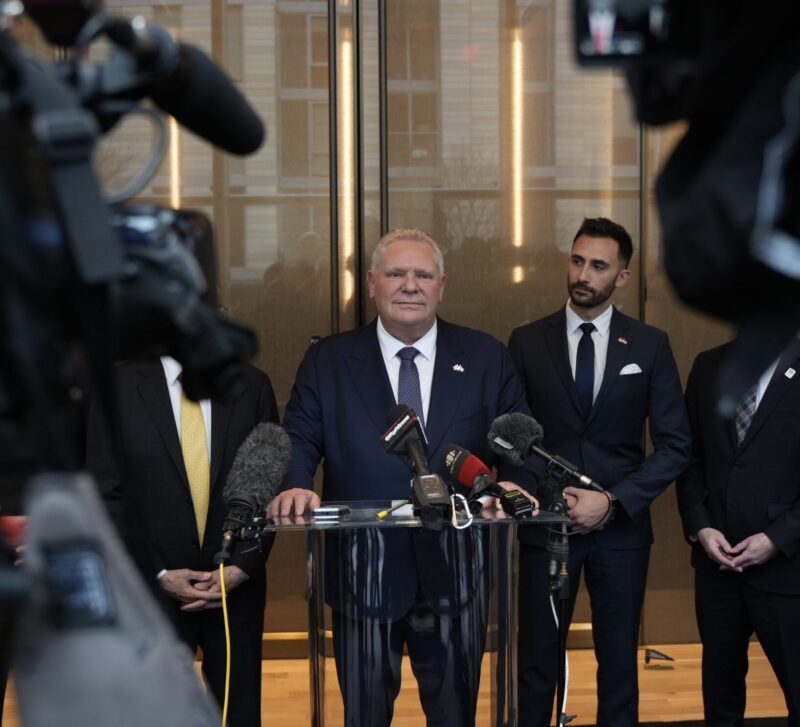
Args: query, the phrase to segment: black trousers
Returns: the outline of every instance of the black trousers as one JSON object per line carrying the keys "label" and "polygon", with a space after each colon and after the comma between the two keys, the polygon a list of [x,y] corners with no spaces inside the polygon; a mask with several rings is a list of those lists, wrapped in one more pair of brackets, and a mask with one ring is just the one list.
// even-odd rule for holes
{"label": "black trousers", "polygon": [[336,610],[332,611],[334,652],[339,683],[344,705],[346,727],[388,727],[392,721],[394,702],[400,690],[403,647],[407,647],[412,669],[418,685],[420,700],[429,727],[474,727],[481,665],[486,635],[486,602],[478,591],[473,600],[455,615],[438,615],[420,593],[409,612],[397,621],[382,622],[378,619],[352,619]]}
{"label": "black trousers", "polygon": [[[596,722],[599,727],[628,727],[638,724],[638,687],[637,654],[641,609],[643,603],[650,549],[616,550],[599,547],[590,534],[571,537],[569,558],[570,596],[567,607],[567,626],[571,621],[582,570],[590,597],[594,643],[598,666],[597,676],[598,702]],[[519,727],[548,727],[551,721],[557,677],[558,633],[549,600],[549,556],[544,548],[521,543],[520,552],[518,664]]]}
{"label": "black trousers", "polygon": [[730,727],[743,725],[746,699],[745,679],[748,669],[748,652],[750,637],[756,634],[783,690],[788,712],[788,726],[800,727],[800,596],[771,593],[750,586],[739,573],[721,571],[695,572],[695,603],[698,624],[703,645],[702,673],[705,722],[710,727]]}
{"label": "black trousers", "polygon": [[[260,611],[261,619],[246,619],[238,617],[231,605],[229,612],[230,620],[231,666],[228,717],[228,727],[261,727],[262,643],[264,605],[262,601]],[[222,608],[196,613],[179,612],[179,604],[175,602],[173,613],[173,621],[179,636],[194,654],[199,646],[202,651],[202,672],[210,691],[221,708],[223,704],[227,651],[226,646]],[[234,590],[229,597],[229,605],[233,599]]]}

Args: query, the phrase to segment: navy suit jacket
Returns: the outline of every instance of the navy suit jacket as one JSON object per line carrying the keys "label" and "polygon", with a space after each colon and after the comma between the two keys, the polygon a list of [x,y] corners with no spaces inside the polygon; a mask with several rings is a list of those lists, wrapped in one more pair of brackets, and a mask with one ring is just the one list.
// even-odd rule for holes
{"label": "navy suit jacket", "polygon": [[[294,445],[285,487],[312,487],[315,470],[323,459],[323,500],[398,500],[408,498],[413,471],[408,457],[386,454],[380,437],[388,427],[387,414],[396,404],[379,345],[376,320],[364,328],[332,336],[310,347],[300,365],[284,421]],[[436,533],[418,530],[350,532],[326,539],[327,593],[329,603],[339,610],[354,616],[369,615],[394,620],[408,611],[420,588],[435,610],[441,614],[460,608],[470,599],[483,566],[483,552],[477,527],[460,533]],[[426,424],[430,471],[445,475],[440,460],[444,445],[452,442],[462,446],[491,466],[494,461],[485,437],[494,418],[510,411],[526,411],[522,388],[506,348],[489,335],[439,320],[431,396]],[[351,559],[352,567],[341,568],[342,558]]]}
{"label": "navy suit jacket", "polygon": [[[614,310],[610,325],[607,358],[602,384],[588,418],[584,421],[569,361],[565,309],[517,329],[511,335],[509,349],[522,377],[530,410],[544,429],[543,448],[571,461],[618,498],[617,515],[604,529],[593,533],[597,543],[609,548],[628,549],[648,546],[653,540],[649,505],[686,467],[690,450],[690,434],[678,372],[666,333]],[[524,543],[544,544],[538,528],[523,528],[520,536]],[[645,458],[644,443],[645,423],[647,419],[654,451]],[[621,376],[621,369],[635,363],[641,371]]]}
{"label": "navy suit jacket", "polygon": [[[764,564],[745,569],[742,575],[752,586],[775,593],[800,595],[800,341],[794,340],[782,356],[741,445],[737,444],[734,421],[724,419],[716,413],[716,378],[731,344],[698,354],[687,382],[686,398],[693,434],[692,463],[678,482],[678,500],[687,539],[703,527],[712,527],[722,532],[732,546],[754,533],[765,532],[779,550],[778,554]],[[699,543],[693,543],[692,564],[700,571],[718,570]]]}

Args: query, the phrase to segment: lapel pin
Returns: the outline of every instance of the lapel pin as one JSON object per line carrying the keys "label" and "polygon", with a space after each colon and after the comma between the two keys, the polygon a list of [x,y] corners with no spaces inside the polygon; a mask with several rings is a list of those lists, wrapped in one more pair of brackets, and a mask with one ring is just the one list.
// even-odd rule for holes
{"label": "lapel pin", "polygon": [[628,343],[629,342],[625,339],[626,338],[620,337],[616,340],[620,343],[624,345],[627,345]]}
{"label": "lapel pin", "polygon": [[457,363],[453,365],[452,369],[455,371],[462,373],[464,372],[464,367],[459,363]]}
{"label": "lapel pin", "polygon": [[791,379],[795,376],[796,372],[795,368],[790,368],[786,370],[785,374],[786,378]]}

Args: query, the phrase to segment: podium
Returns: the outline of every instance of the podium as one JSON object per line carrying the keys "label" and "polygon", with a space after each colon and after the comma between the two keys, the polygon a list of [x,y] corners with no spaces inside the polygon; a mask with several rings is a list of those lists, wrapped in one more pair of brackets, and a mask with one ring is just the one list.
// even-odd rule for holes
{"label": "podium", "polygon": [[[356,641],[374,651],[383,672],[392,668],[384,643],[393,638],[392,630],[397,608],[404,613],[409,597],[408,578],[417,577],[434,613],[422,614],[424,624],[437,623],[429,641],[436,646],[454,650],[438,663],[453,665],[464,688],[456,690],[447,713],[474,710],[480,681],[481,705],[475,724],[479,727],[516,727],[517,721],[517,527],[556,526],[568,521],[564,516],[543,512],[533,518],[515,522],[500,510],[486,509],[475,515],[471,526],[458,530],[448,523],[441,532],[424,529],[409,505],[380,520],[377,514],[393,504],[383,501],[323,503],[348,507],[348,513],[337,517],[315,518],[311,513],[266,521],[263,532],[304,531],[306,544],[306,584],[308,616],[311,724],[315,727],[325,726],[326,601],[333,606],[332,615],[347,614],[339,624],[337,672],[340,688],[349,694],[350,713],[360,725],[371,723],[362,695],[382,676],[361,673],[366,670],[351,658]],[[437,671],[428,674],[419,668],[418,683],[423,680],[426,691],[443,675]]]}

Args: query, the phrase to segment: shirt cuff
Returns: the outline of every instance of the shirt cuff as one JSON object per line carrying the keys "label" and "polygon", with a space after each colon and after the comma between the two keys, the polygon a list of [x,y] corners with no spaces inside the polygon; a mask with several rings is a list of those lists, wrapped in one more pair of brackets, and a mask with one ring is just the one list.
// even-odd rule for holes
{"label": "shirt cuff", "polygon": [[161,569],[156,575],[156,579],[159,580],[167,573],[167,570],[165,569]]}

